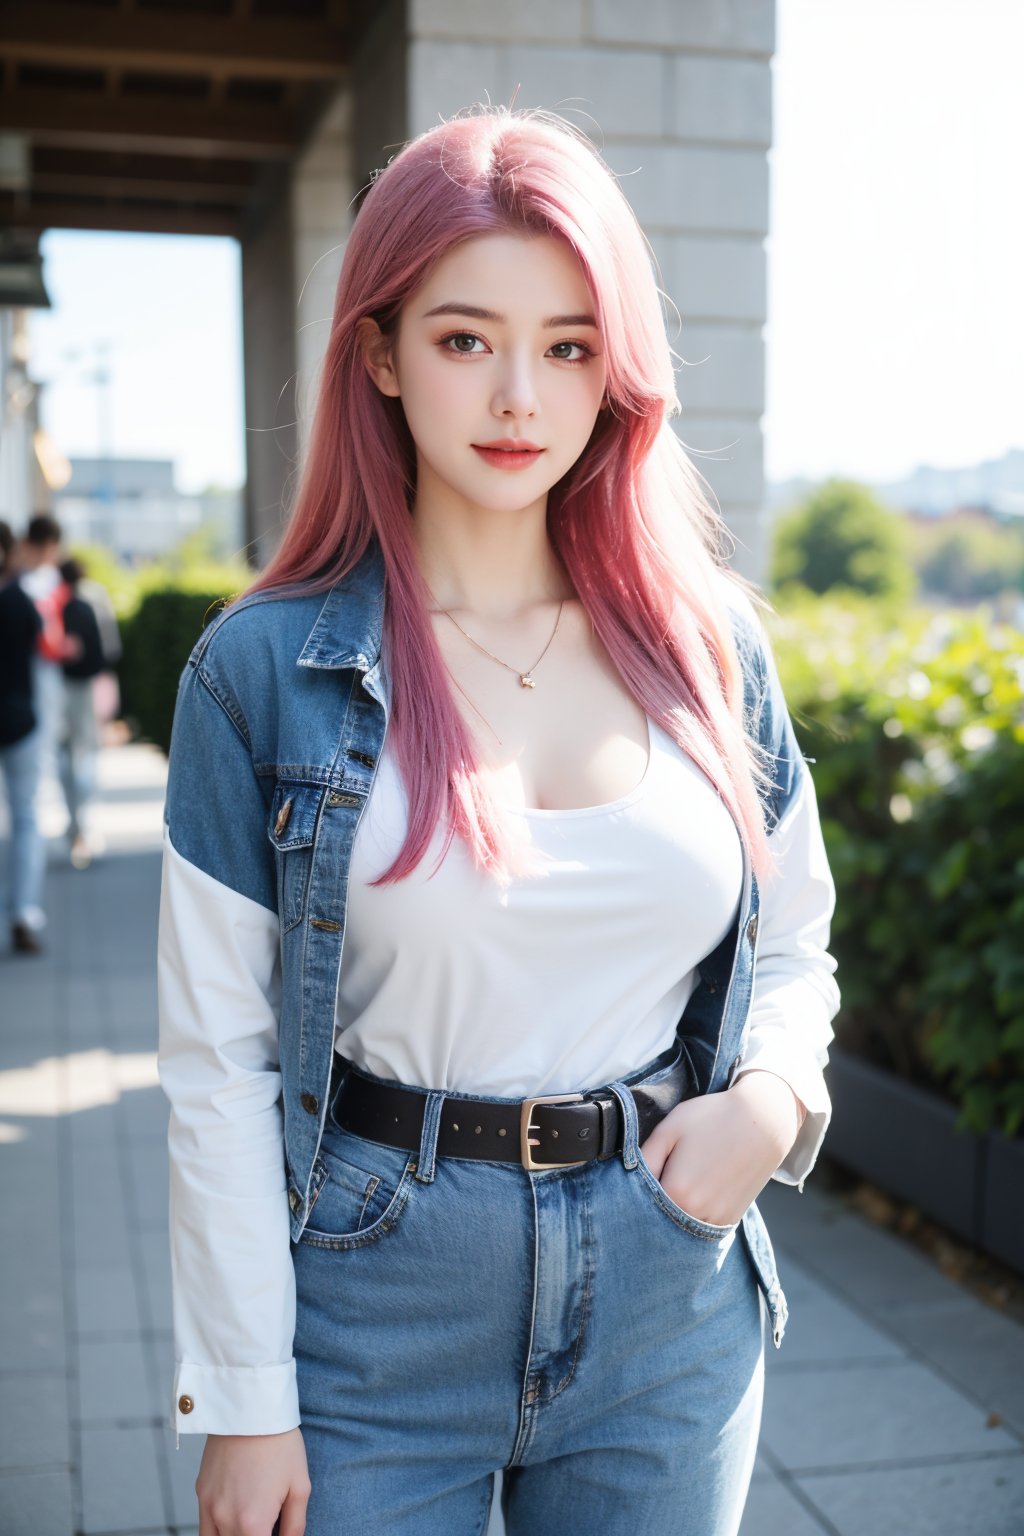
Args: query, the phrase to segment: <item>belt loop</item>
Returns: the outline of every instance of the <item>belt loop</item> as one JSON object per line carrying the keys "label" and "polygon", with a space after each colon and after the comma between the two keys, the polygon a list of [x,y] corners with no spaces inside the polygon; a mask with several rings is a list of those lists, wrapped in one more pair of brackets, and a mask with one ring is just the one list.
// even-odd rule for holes
{"label": "belt loop", "polygon": [[441,1114],[445,1097],[443,1092],[431,1090],[426,1096],[418,1159],[418,1165],[415,1177],[420,1182],[429,1183],[434,1181],[436,1161],[436,1151]]}
{"label": "belt loop", "polygon": [[614,1093],[620,1103],[623,1119],[623,1162],[626,1169],[631,1171],[638,1166],[638,1125],[636,1104],[631,1091],[621,1082],[616,1082],[609,1085],[610,1091]]}

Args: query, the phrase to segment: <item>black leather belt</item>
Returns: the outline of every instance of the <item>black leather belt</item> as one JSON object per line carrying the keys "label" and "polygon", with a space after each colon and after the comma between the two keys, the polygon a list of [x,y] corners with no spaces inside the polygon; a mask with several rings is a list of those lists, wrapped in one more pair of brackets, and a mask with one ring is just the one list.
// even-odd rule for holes
{"label": "black leather belt", "polygon": [[[447,1097],[442,1106],[436,1151],[438,1156],[493,1161],[519,1162],[530,1170],[568,1166],[610,1157],[623,1149],[623,1117],[618,1099],[607,1087],[586,1092],[529,1098],[518,1103]],[[334,1096],[331,1114],[337,1126],[367,1139],[406,1150],[419,1150],[427,1096],[425,1091],[381,1083],[349,1065]],[[627,1085],[636,1104],[640,1143],[671,1108],[694,1093],[693,1077],[686,1052],[675,1046],[653,1065],[647,1079]]]}

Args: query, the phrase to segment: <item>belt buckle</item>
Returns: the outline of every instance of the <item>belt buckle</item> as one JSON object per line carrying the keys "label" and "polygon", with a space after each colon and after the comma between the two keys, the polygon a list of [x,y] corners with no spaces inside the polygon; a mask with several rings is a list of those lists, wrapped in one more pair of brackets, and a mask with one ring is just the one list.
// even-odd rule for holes
{"label": "belt buckle", "polygon": [[536,1106],[543,1104],[562,1104],[582,1102],[585,1096],[582,1092],[568,1094],[541,1096],[526,1099],[522,1102],[520,1117],[520,1145],[522,1166],[528,1170],[538,1170],[578,1166],[588,1160],[584,1159],[563,1163],[543,1163],[534,1159],[531,1148],[539,1144],[539,1140],[531,1139],[530,1132],[539,1130],[538,1126],[531,1124],[532,1115]]}

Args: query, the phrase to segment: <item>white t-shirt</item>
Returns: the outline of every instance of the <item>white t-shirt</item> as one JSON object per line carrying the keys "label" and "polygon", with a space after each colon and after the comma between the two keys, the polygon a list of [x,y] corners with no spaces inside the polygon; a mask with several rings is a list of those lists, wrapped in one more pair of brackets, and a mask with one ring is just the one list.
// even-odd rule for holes
{"label": "white t-shirt", "polygon": [[725,937],[734,919],[742,889],[742,851],[735,823],[706,776],[655,722],[648,720],[650,748],[644,777],[631,792],[606,805],[566,810],[515,809],[531,841],[550,858],[545,873],[515,880],[506,890],[476,868],[461,839],[454,839],[437,873],[429,878],[443,843],[439,831],[411,877],[375,890],[368,885],[391,863],[406,835],[408,799],[386,740],[353,846],[336,1016],[336,1047],[348,1058],[376,1075],[413,1085],[504,1097],[586,1090],[615,1080],[646,1063],[672,1044],[678,1019],[697,983],[696,966]]}

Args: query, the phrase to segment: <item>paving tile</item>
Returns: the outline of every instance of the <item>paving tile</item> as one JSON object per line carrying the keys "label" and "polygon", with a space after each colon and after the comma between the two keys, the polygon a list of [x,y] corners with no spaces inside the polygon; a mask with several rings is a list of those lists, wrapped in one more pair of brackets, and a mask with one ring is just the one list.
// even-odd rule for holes
{"label": "paving tile", "polygon": [[928,1260],[902,1239],[845,1210],[835,1201],[816,1194],[809,1200],[810,1190],[789,1202],[769,1188],[758,1199],[773,1239],[786,1254],[791,1253],[811,1275],[865,1310],[911,1307],[946,1301],[963,1293]]}
{"label": "paving tile", "polygon": [[817,1520],[788,1488],[776,1478],[753,1481],[738,1536],[820,1536],[829,1529]]}
{"label": "paving tile", "polygon": [[147,1316],[147,1329],[165,1333],[172,1328],[172,1312],[169,1243],[168,1232],[164,1227],[162,1230],[142,1231],[137,1234],[137,1245],[142,1257],[145,1286],[143,1306]]}
{"label": "paving tile", "polygon": [[129,1533],[138,1530],[164,1530],[167,1523],[161,1492],[154,1430],[150,1427],[100,1428],[85,1426],[81,1433],[83,1533],[100,1532]]}
{"label": "paving tile", "polygon": [[122,1266],[127,1268],[130,1262],[128,1215],[118,1174],[116,1183],[113,1179],[92,1183],[82,1182],[76,1187],[73,1211],[73,1236],[75,1261],[87,1267]]}
{"label": "paving tile", "polygon": [[166,1143],[169,1114],[169,1104],[160,1087],[148,1087],[129,1090],[124,1093],[118,1106],[118,1119],[124,1133],[133,1138],[150,1138]]}
{"label": "paving tile", "polygon": [[168,1430],[160,1434],[160,1442],[165,1452],[171,1487],[172,1515],[175,1522],[183,1526],[198,1523],[198,1513],[195,1485],[205,1440],[204,1435],[180,1435],[180,1449],[175,1449],[175,1436]]}
{"label": "paving tile", "polygon": [[807,1298],[821,1295],[823,1288],[822,1283],[805,1268],[794,1253],[784,1247],[778,1241],[773,1241],[780,1280],[791,1307]]}
{"label": "paving tile", "polygon": [[79,1413],[83,1424],[131,1420],[150,1420],[152,1416],[152,1401],[142,1340],[137,1337],[79,1344]]}
{"label": "paving tile", "polygon": [[804,1365],[846,1361],[888,1360],[904,1357],[906,1352],[891,1336],[874,1327],[861,1316],[820,1286],[795,1297],[787,1290],[790,1315],[781,1350],[766,1350],[766,1368],[778,1372]]}
{"label": "paving tile", "polygon": [[59,1271],[51,1267],[40,1267],[37,1254],[22,1253],[5,1255],[4,1271],[0,1286],[0,1371],[43,1372],[64,1371],[67,1363],[63,1286]]}
{"label": "paving tile", "polygon": [[987,1410],[998,1412],[1019,1434],[1024,1435],[1024,1329],[1017,1322],[963,1292],[957,1301],[900,1315],[899,1328],[908,1345],[981,1402]]}
{"label": "paving tile", "polygon": [[146,1344],[148,1373],[151,1386],[151,1409],[153,1417],[162,1423],[167,1420],[171,1408],[175,1366],[174,1337],[169,1333],[165,1335],[147,1337]]}
{"label": "paving tile", "polygon": [[143,1331],[136,1288],[132,1270],[120,1265],[83,1265],[76,1266],[74,1282],[77,1336],[82,1340],[96,1334],[136,1334]]}
{"label": "paving tile", "polygon": [[772,1455],[790,1470],[895,1462],[914,1458],[1018,1450],[1019,1442],[1002,1427],[986,1428],[984,1412],[922,1365],[911,1362],[771,1374],[767,1382],[761,1441]]}
{"label": "paving tile", "polygon": [[900,1536],[1020,1536],[1024,1526],[1024,1454],[1013,1457],[880,1470],[838,1473],[802,1479],[800,1484],[825,1514],[838,1536],[864,1536],[864,1532],[896,1533]]}
{"label": "paving tile", "polygon": [[73,1528],[71,1473],[69,1469],[34,1473],[22,1472],[5,1475],[0,1482],[0,1506],[2,1510],[3,1530],[7,1536],[71,1536]]}
{"label": "paving tile", "polygon": [[15,1374],[4,1377],[0,1394],[0,1469],[25,1470],[35,1467],[51,1468],[70,1460],[68,1421],[67,1384],[63,1374]]}

